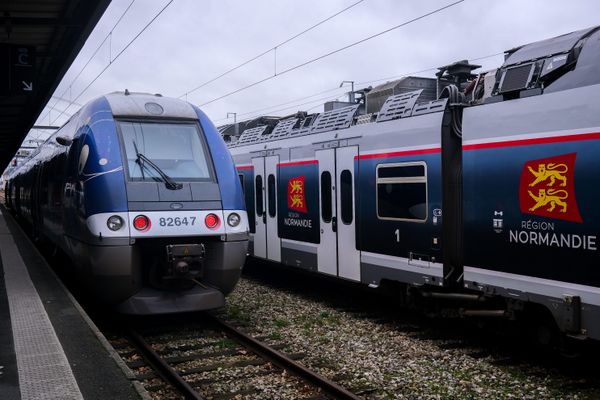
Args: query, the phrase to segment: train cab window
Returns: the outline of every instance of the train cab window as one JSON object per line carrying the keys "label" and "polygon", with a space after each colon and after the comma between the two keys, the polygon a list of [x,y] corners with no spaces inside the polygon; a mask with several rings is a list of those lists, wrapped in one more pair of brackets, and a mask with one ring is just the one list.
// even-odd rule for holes
{"label": "train cab window", "polygon": [[381,164],[377,166],[377,214],[379,219],[401,220],[419,222],[424,222],[427,218],[427,177],[426,164],[422,162],[408,162],[410,163],[392,164]]}
{"label": "train cab window", "polygon": [[264,213],[263,194],[262,185],[263,187],[263,180],[261,175],[259,175],[255,178],[255,182],[256,204],[256,212],[257,216],[261,217]]}
{"label": "train cab window", "polygon": [[353,207],[352,184],[352,173],[348,170],[342,170],[340,177],[340,189],[341,211],[341,219],[344,224],[351,224],[353,220]]}
{"label": "train cab window", "polygon": [[[165,174],[177,181],[214,181],[214,174],[211,167],[210,156],[204,137],[201,133],[197,124],[184,122],[150,122],[118,121],[127,161],[127,170],[129,178],[136,181],[155,181],[160,180],[160,173],[152,164],[156,166]],[[144,159],[150,160],[144,164]]]}
{"label": "train cab window", "polygon": [[268,175],[268,212],[270,217],[275,217],[276,215],[276,197],[275,178],[273,174]]}
{"label": "train cab window", "polygon": [[329,171],[324,171],[321,175],[321,205],[322,213],[321,211],[322,218],[325,223],[330,223],[332,219],[332,194],[331,179],[331,175]]}

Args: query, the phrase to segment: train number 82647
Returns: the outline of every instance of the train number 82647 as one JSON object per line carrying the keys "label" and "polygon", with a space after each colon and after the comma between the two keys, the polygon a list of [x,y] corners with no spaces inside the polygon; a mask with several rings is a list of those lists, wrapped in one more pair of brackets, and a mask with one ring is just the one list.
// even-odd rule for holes
{"label": "train number 82647", "polygon": [[163,217],[159,219],[159,225],[164,227],[165,226],[171,227],[174,226],[194,226],[196,223],[196,217]]}

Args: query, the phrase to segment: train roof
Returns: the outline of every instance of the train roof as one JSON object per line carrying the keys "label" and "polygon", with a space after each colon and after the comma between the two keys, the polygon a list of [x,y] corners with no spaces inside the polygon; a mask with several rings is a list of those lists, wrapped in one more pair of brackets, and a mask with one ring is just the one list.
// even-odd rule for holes
{"label": "train roof", "polygon": [[572,32],[555,37],[532,43],[524,45],[508,51],[505,61],[502,67],[505,67],[525,62],[569,52],[582,39],[588,36],[600,27],[597,26]]}
{"label": "train roof", "polygon": [[299,113],[294,116],[272,118],[268,122],[256,117],[258,123],[241,122],[219,128],[226,141],[231,138],[228,147],[235,148],[271,141],[344,129],[354,125],[375,123],[443,111],[447,102],[442,94],[444,87],[451,84],[457,86],[464,96],[464,106],[474,106],[487,103],[510,100],[600,83],[600,68],[597,63],[600,52],[600,25],[521,46],[506,51],[504,63],[496,69],[472,75],[471,70],[481,67],[463,60],[440,69],[437,79],[411,76],[385,83],[374,88],[367,88],[354,92],[364,94],[360,101],[348,106],[336,108],[319,113],[313,114]]}
{"label": "train roof", "polygon": [[193,107],[190,103],[179,99],[164,97],[159,94],[140,93],[130,92],[126,90],[125,92],[114,92],[104,96],[108,102],[115,117],[141,117],[164,118],[198,119],[197,115]]}
{"label": "train roof", "polygon": [[448,99],[422,101],[424,89],[411,91],[389,96],[381,108],[377,113],[359,114],[360,103],[320,113],[306,115],[302,117],[281,118],[274,126],[262,125],[243,130],[237,141],[228,143],[230,148],[243,146],[308,135],[318,134],[330,131],[345,129],[351,126],[372,123],[377,123],[402,118],[443,111]]}

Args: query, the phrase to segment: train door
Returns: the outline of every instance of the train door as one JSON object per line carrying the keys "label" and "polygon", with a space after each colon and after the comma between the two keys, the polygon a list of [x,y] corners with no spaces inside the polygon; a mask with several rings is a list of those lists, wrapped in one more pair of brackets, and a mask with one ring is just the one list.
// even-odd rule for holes
{"label": "train door", "polygon": [[264,157],[252,158],[252,164],[254,169],[255,201],[255,228],[253,248],[255,257],[267,258],[267,250],[266,233],[267,235],[265,204],[265,184],[264,180],[265,176],[265,168]]}
{"label": "train door", "polygon": [[318,248],[318,271],[330,274],[336,274],[343,278],[360,281],[360,253],[356,248],[356,230],[355,214],[356,206],[354,182],[354,176],[356,172],[354,168],[354,157],[358,155],[358,146],[324,150],[316,152],[316,156],[319,163],[321,225],[320,240]]}
{"label": "train door", "polygon": [[281,262],[281,240],[278,235],[277,196],[277,188],[278,176],[277,171],[279,160],[279,156],[270,156],[265,158],[266,194],[267,206],[265,211],[266,215],[266,235],[267,259],[277,262]]}
{"label": "train door", "polygon": [[317,257],[318,271],[324,273],[332,275],[337,275],[337,240],[335,216],[336,214],[336,207],[335,184],[333,180],[336,176],[335,171],[335,149],[328,149],[315,152],[318,163],[319,170],[320,198],[320,241],[317,250]]}
{"label": "train door", "polygon": [[355,194],[354,175],[357,171],[354,168],[354,157],[358,155],[358,146],[354,146],[336,149],[336,185],[337,189],[336,194],[338,215],[337,222],[338,266],[338,276],[353,280],[360,281],[360,253],[356,248],[356,230],[355,213],[356,207]]}

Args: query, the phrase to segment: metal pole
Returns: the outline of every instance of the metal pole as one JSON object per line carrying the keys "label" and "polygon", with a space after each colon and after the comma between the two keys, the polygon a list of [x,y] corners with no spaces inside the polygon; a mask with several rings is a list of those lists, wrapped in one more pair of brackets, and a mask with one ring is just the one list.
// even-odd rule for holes
{"label": "metal pole", "polygon": [[237,113],[233,112],[227,112],[227,114],[226,118],[229,118],[230,115],[233,115],[234,120],[233,124],[234,122],[235,129],[234,127],[235,135],[236,136],[240,135],[239,134],[239,127],[237,124]]}
{"label": "metal pole", "polygon": [[350,83],[351,85],[351,90],[348,94],[349,98],[349,102],[354,103],[355,103],[355,96],[354,85],[354,81],[350,81],[344,80],[346,81],[342,81],[340,85],[340,89],[345,83]]}

